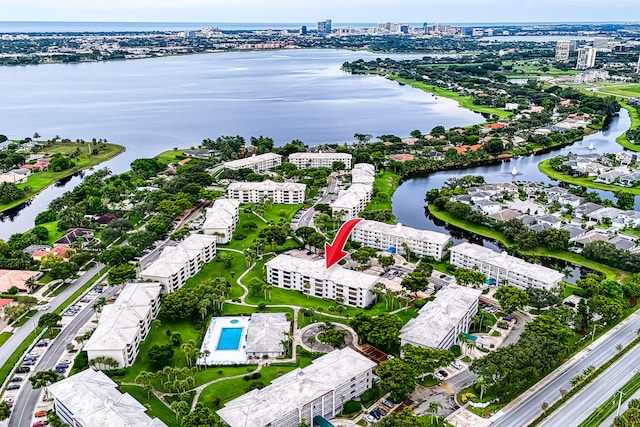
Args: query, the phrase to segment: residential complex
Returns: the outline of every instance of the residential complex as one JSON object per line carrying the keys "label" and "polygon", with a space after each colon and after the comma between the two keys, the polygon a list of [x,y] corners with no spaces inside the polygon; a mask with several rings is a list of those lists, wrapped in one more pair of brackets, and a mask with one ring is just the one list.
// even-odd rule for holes
{"label": "residential complex", "polygon": [[301,153],[293,153],[288,156],[288,161],[293,164],[299,169],[320,168],[332,168],[334,162],[340,162],[344,163],[346,171],[352,169],[352,155],[347,153],[333,153],[319,152],[315,153],[311,152],[303,152]]}
{"label": "residential complex", "polygon": [[47,386],[48,391],[54,398],[54,410],[62,422],[72,427],[111,427],[115,426],[140,427],[167,427],[160,419],[150,417],[145,413],[147,408],[127,393],[118,392],[117,384],[103,373],[89,369]]}
{"label": "residential complex", "polygon": [[561,62],[567,62],[569,58],[570,51],[570,47],[571,43],[570,40],[560,40],[556,43],[555,56],[555,60]]}
{"label": "residential complex", "polygon": [[505,252],[499,253],[479,245],[468,243],[464,243],[450,248],[451,258],[450,262],[455,266],[470,269],[477,269],[500,286],[506,280],[506,284],[515,286],[524,289],[531,287],[541,288],[549,290],[557,286],[563,278],[563,274],[555,270],[539,265],[529,263],[519,258],[509,255]]}
{"label": "residential complex", "polygon": [[157,316],[160,306],[160,297],[162,286],[158,283],[150,283],[140,282],[127,284],[121,292],[114,304],[104,306],[99,318],[98,326],[82,349],[87,351],[88,361],[101,357],[109,357],[118,362],[118,368],[132,366],[138,354],[140,344],[148,334],[152,320]]}
{"label": "residential complex", "polygon": [[240,202],[237,200],[224,198],[220,198],[215,201],[212,207],[206,209],[206,218],[202,227],[205,235],[216,235],[217,244],[225,244],[230,241],[239,219],[239,208]]}
{"label": "residential complex", "polygon": [[193,234],[174,246],[165,247],[158,259],[146,268],[140,274],[141,278],[151,281],[157,281],[163,285],[162,293],[170,293],[183,286],[188,279],[198,273],[202,266],[212,260],[216,253],[216,242],[217,238],[214,236]]}
{"label": "residential complex", "polygon": [[422,230],[404,226],[401,224],[392,225],[370,220],[363,220],[358,223],[352,232],[351,239],[366,246],[383,250],[392,249],[401,254],[406,255],[406,250],[405,245],[412,252],[420,257],[429,256],[439,261],[443,256],[446,247],[451,237],[445,234],[426,230]]}
{"label": "residential complex", "polygon": [[250,169],[256,172],[261,172],[272,169],[281,165],[283,156],[273,153],[264,153],[266,154],[255,155],[245,158],[232,161],[224,162],[224,167],[231,170]]}
{"label": "residential complex", "polygon": [[334,300],[341,300],[344,305],[363,308],[372,304],[375,298],[371,291],[378,280],[377,276],[342,268],[340,265],[334,265],[331,269],[326,269],[324,259],[313,260],[282,254],[266,263],[267,282],[272,285],[283,289],[299,291],[312,296]]}
{"label": "residential complex", "polygon": [[373,183],[375,180],[375,170],[372,164],[358,163],[353,166],[352,175],[352,184],[348,189],[340,191],[337,197],[331,204],[332,214],[335,215],[342,213],[341,218],[345,221],[356,217],[367,205],[371,201],[371,197],[373,192]]}
{"label": "residential complex", "polygon": [[288,335],[291,329],[291,322],[288,321],[285,313],[253,313],[251,317],[247,331],[245,351],[247,355],[250,359],[273,358],[285,355],[285,348],[283,342],[288,339]]}
{"label": "residential complex", "polygon": [[425,305],[419,312],[417,317],[411,320],[401,329],[400,334],[401,345],[409,344],[415,346],[448,349],[455,345],[459,344],[459,334],[468,332],[473,316],[478,312],[478,299],[481,294],[480,290],[452,284],[446,286],[436,293],[436,298]]}
{"label": "residential complex", "polygon": [[242,204],[249,203],[260,203],[269,198],[273,203],[288,204],[300,204],[304,203],[306,195],[306,184],[286,182],[288,183],[275,182],[270,180],[259,182],[239,182],[230,184],[227,189],[227,197],[237,200]]}
{"label": "residential complex", "polygon": [[311,365],[303,369],[298,368],[276,379],[268,387],[253,390],[227,403],[217,412],[221,419],[231,427],[263,426],[278,427],[298,427],[304,418],[308,424],[317,424],[320,418],[329,419],[342,410],[344,402],[360,397],[364,391],[371,388],[376,364],[361,354],[350,348],[345,348],[340,350],[335,350],[313,361]]}
{"label": "residential complex", "polygon": [[596,50],[592,47],[583,47],[578,49],[578,57],[576,67],[576,69],[581,70],[592,68],[595,66],[596,54]]}

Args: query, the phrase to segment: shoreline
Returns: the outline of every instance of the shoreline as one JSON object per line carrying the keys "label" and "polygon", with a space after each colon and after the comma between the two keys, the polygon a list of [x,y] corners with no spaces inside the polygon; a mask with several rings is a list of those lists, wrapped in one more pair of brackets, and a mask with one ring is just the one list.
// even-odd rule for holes
{"label": "shoreline", "polygon": [[[126,151],[126,147],[122,145],[109,143],[109,145],[119,147],[117,152],[114,153],[97,163],[92,164],[90,163],[84,167],[77,169],[75,167],[66,171],[60,172],[60,176],[50,179],[49,182],[25,198],[5,205],[0,206],[0,215],[12,209],[19,208],[28,203],[43,191],[49,187],[66,178],[72,177],[77,174],[95,167],[116,157]],[[29,183],[28,179],[34,174],[28,176],[27,183],[18,184],[24,186],[29,186]]]}
{"label": "shoreline", "polygon": [[640,187],[625,187],[602,183],[594,182],[589,178],[576,178],[564,173],[553,170],[550,165],[551,158],[538,163],[538,170],[545,175],[552,179],[573,185],[590,188],[598,190],[614,192],[623,191],[636,195],[640,195]]}
{"label": "shoreline", "polygon": [[[601,273],[608,277],[613,278],[621,282],[626,279],[629,273],[585,258],[581,255],[568,251],[553,251],[542,248],[535,248],[537,249],[526,251],[521,251],[522,254],[527,254],[535,256],[539,256],[553,258],[596,271]],[[429,214],[451,226],[456,227],[470,233],[478,235],[498,242],[507,248],[509,244],[505,236],[500,232],[488,227],[469,223],[466,221],[453,218],[445,211],[441,211],[432,206],[427,204],[425,207]]]}

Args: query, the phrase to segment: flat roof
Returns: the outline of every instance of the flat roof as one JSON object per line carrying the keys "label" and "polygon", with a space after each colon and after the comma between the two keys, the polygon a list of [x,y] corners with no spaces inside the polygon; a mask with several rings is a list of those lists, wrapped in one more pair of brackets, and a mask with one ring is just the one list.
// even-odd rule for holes
{"label": "flat roof", "polygon": [[479,245],[466,242],[450,248],[450,253],[459,253],[492,265],[511,271],[517,272],[526,276],[545,283],[560,281],[564,278],[563,274],[553,269],[540,265],[527,262],[519,258],[509,255],[505,252],[499,253]]}
{"label": "flat roof", "polygon": [[300,191],[304,192],[306,189],[306,184],[287,182],[275,182],[271,180],[266,180],[259,182],[237,182],[229,184],[227,189],[230,191],[245,191],[250,190],[267,191],[271,190],[282,191],[288,190],[289,191]]}
{"label": "flat roof", "polygon": [[333,159],[337,158],[341,159],[350,160],[352,159],[352,155],[347,153],[339,153],[333,152],[329,153],[325,152],[296,152],[298,153],[293,153],[289,155],[289,159]]}
{"label": "flat roof", "polygon": [[293,411],[327,393],[332,391],[352,378],[365,372],[372,370],[376,364],[363,355],[348,347],[343,349],[333,351],[315,360],[305,368],[298,368],[276,379],[268,387],[253,390],[225,404],[223,408],[217,411],[218,415],[228,424],[232,427],[251,427],[264,426],[281,418]]}
{"label": "flat roof", "polygon": [[224,166],[227,167],[236,168],[240,169],[244,167],[249,167],[256,163],[267,160],[271,160],[280,158],[280,160],[283,156],[278,154],[272,153],[264,153],[266,154],[255,155],[246,158],[225,162],[224,161]]}
{"label": "flat roof", "polygon": [[280,270],[302,274],[320,280],[328,280],[344,286],[371,290],[380,277],[360,272],[346,269],[336,264],[329,269],[326,268],[324,259],[312,260],[301,258],[290,256],[292,255],[281,254],[267,262],[266,266]]}
{"label": "flat roof", "polygon": [[161,420],[151,418],[145,413],[146,408],[127,393],[122,394],[117,389],[117,384],[103,373],[90,368],[86,370],[48,386],[49,392],[73,414],[73,418],[79,421],[83,425],[98,427],[156,427],[167,426]]}
{"label": "flat roof", "polygon": [[370,220],[362,220],[356,225],[355,229],[364,231],[377,232],[390,236],[394,236],[406,239],[413,239],[431,242],[439,244],[444,244],[448,242],[451,237],[447,234],[436,232],[429,230],[425,230],[404,226],[402,224],[398,223],[394,225]]}
{"label": "flat roof", "polygon": [[444,287],[436,294],[436,298],[425,305],[419,312],[418,316],[407,323],[400,331],[400,339],[409,341],[427,347],[437,348],[450,332],[461,320],[466,314],[470,308],[478,299],[481,294],[480,290],[457,285],[451,284]]}
{"label": "flat roof", "polygon": [[193,234],[188,237],[174,246],[165,247],[157,259],[140,273],[141,276],[162,277],[168,277],[176,273],[192,259],[196,258],[202,250],[212,245],[215,245],[216,237],[211,235]]}

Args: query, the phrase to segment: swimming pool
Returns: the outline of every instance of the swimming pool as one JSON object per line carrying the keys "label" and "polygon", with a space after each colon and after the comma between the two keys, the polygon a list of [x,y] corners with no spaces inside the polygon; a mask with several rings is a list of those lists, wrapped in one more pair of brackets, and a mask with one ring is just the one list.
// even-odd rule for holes
{"label": "swimming pool", "polygon": [[238,350],[240,346],[240,343],[244,328],[240,327],[236,328],[222,328],[220,334],[218,342],[215,350]]}

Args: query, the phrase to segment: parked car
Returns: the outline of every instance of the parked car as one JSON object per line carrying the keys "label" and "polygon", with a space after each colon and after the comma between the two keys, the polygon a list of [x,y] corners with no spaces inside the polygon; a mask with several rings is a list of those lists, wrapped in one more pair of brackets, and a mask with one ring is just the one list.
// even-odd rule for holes
{"label": "parked car", "polygon": [[377,421],[374,417],[368,414],[367,413],[364,417],[366,421],[370,422],[371,423],[376,423]]}
{"label": "parked car", "polygon": [[457,361],[453,361],[451,365],[455,368],[458,369],[462,369],[462,365],[458,362]]}
{"label": "parked car", "polygon": [[381,407],[377,407],[376,410],[377,412],[381,414],[381,416],[383,416],[387,414],[387,411],[385,410]]}
{"label": "parked car", "polygon": [[448,375],[448,373],[444,370],[439,370],[438,373],[443,377],[447,377]]}
{"label": "parked car", "polygon": [[387,399],[383,399],[381,403],[389,408],[393,408],[394,406],[393,402]]}
{"label": "parked car", "polygon": [[23,378],[21,377],[16,376],[16,377],[11,378],[10,382],[22,382],[23,380]]}
{"label": "parked car", "polygon": [[510,318],[512,317],[507,316],[503,317],[503,320],[509,322],[510,322],[514,319]]}
{"label": "parked car", "polygon": [[27,366],[22,366],[16,369],[16,373],[29,373],[31,370],[31,368]]}
{"label": "parked car", "polygon": [[44,410],[40,410],[35,412],[34,416],[40,418],[38,417],[43,417],[47,416],[48,411]]}
{"label": "parked car", "polygon": [[373,410],[368,413],[370,415],[377,420],[381,419],[380,418],[380,415],[374,410]]}
{"label": "parked car", "polygon": [[35,421],[37,422],[33,423],[32,427],[44,427],[44,425],[45,425],[43,421]]}
{"label": "parked car", "polygon": [[35,360],[24,360],[22,364],[25,365],[32,366],[30,365],[35,365]]}
{"label": "parked car", "polygon": [[49,303],[43,305],[38,309],[41,311],[45,311],[49,309],[51,307]]}
{"label": "parked car", "polygon": [[20,384],[11,384],[6,387],[6,390],[18,390],[20,388]]}
{"label": "parked car", "polygon": [[437,373],[434,373],[434,377],[439,380],[440,380],[440,381],[444,379],[444,378],[439,372],[435,372]]}

